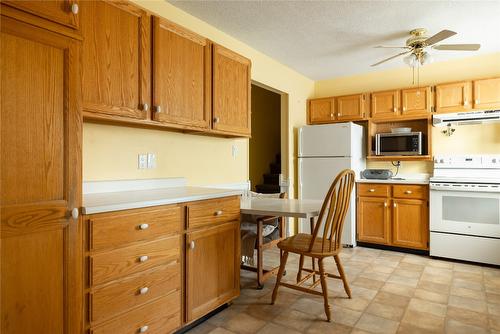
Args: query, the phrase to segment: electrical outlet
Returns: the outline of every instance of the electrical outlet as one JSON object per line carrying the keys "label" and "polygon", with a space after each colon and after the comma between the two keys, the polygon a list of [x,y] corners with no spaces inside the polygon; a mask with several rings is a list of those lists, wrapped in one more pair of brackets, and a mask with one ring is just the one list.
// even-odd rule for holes
{"label": "electrical outlet", "polygon": [[156,158],[156,154],[154,153],[148,153],[147,156],[147,168],[152,169],[156,168],[157,164]]}
{"label": "electrical outlet", "polygon": [[238,148],[237,146],[233,144],[232,147],[232,157],[235,158],[237,157],[238,153]]}
{"label": "electrical outlet", "polygon": [[138,169],[144,169],[148,168],[148,163],[147,154],[139,154],[138,157]]}

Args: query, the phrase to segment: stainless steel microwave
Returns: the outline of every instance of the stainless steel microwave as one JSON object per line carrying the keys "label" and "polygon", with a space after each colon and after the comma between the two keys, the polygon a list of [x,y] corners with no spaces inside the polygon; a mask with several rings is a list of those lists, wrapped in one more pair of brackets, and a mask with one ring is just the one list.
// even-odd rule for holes
{"label": "stainless steel microwave", "polygon": [[423,155],[423,139],[422,132],[408,132],[406,133],[380,133],[375,135],[375,155],[389,156],[400,155]]}

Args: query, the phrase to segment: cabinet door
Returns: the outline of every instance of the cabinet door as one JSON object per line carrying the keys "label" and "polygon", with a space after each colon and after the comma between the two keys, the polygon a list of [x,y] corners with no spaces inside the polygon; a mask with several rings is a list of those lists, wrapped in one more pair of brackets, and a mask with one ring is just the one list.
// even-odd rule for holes
{"label": "cabinet door", "polygon": [[399,100],[400,90],[393,90],[391,91],[387,91],[372,93],[371,98],[371,118],[388,118],[396,116],[399,114]]}
{"label": "cabinet door", "polygon": [[82,1],[81,6],[83,43],[82,56],[82,87],[83,107],[87,117],[91,113],[104,114],[139,119],[146,119],[150,101],[150,18],[144,11],[128,3],[120,2],[96,1]]}
{"label": "cabinet door", "polygon": [[309,100],[309,123],[314,124],[329,123],[335,120],[335,107],[334,98],[332,97],[330,98],[325,98]]}
{"label": "cabinet door", "polygon": [[430,87],[420,87],[418,88],[405,89],[401,91],[402,101],[402,108],[401,113],[403,116],[410,115],[423,115],[431,113],[431,92]]}
{"label": "cabinet door", "polygon": [[428,239],[429,235],[428,218],[428,212],[427,201],[412,199],[393,199],[393,209],[392,244],[395,246],[423,249],[428,249]]}
{"label": "cabinet door", "polygon": [[48,1],[32,0],[25,0],[19,1],[1,1],[11,6],[36,15],[51,21],[57,23],[67,26],[73,29],[77,29],[79,25],[79,0],[52,0]]}
{"label": "cabinet door", "polygon": [[82,306],[82,243],[80,235],[80,220],[71,218],[72,209],[81,206],[81,115],[78,103],[79,82],[78,77],[79,55],[78,42],[43,29],[35,27],[1,16],[1,29],[0,65],[1,69],[0,150],[1,191],[0,196],[1,240],[1,303],[0,332],[7,334],[36,333],[80,333]]}
{"label": "cabinet door", "polygon": [[337,104],[337,120],[341,121],[360,120],[365,117],[366,94],[355,94],[357,95],[341,96],[336,98]]}
{"label": "cabinet door", "polygon": [[438,85],[435,87],[436,97],[435,99],[436,103],[436,113],[457,112],[466,111],[472,108],[472,82],[468,81],[463,81],[465,82],[460,82]]}
{"label": "cabinet door", "polygon": [[213,45],[213,111],[212,128],[217,131],[249,136],[251,132],[250,86],[250,78],[251,64],[249,60],[219,45]]}
{"label": "cabinet door", "polygon": [[239,295],[240,242],[239,222],[235,221],[214,227],[193,232],[187,234],[186,260],[187,310],[187,321],[195,320]]}
{"label": "cabinet door", "polygon": [[389,199],[385,198],[365,197],[358,197],[357,215],[357,223],[358,241],[382,244],[390,244],[390,221],[388,204]]}
{"label": "cabinet door", "polygon": [[478,80],[474,81],[474,108],[479,109],[487,109],[500,108],[500,78],[490,79]]}
{"label": "cabinet door", "polygon": [[154,17],[153,32],[153,114],[153,120],[177,127],[209,129],[210,100],[210,44],[208,40],[179,26],[161,18]]}

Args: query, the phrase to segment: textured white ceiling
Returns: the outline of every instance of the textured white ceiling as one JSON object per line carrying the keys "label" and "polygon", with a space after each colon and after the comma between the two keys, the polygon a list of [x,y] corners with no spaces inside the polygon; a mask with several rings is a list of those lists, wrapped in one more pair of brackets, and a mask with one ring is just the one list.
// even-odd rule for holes
{"label": "textured white ceiling", "polygon": [[451,44],[462,43],[481,43],[481,49],[476,52],[431,51],[436,62],[459,57],[467,57],[478,54],[500,51],[500,1],[241,1],[189,1],[168,0],[173,5],[214,26],[312,79],[317,80],[403,66],[402,59],[398,58],[374,68],[369,65],[401,51],[397,49],[373,49],[377,45],[404,45],[411,29],[422,27],[428,29],[429,36],[443,29],[455,30],[458,34],[442,42]]}

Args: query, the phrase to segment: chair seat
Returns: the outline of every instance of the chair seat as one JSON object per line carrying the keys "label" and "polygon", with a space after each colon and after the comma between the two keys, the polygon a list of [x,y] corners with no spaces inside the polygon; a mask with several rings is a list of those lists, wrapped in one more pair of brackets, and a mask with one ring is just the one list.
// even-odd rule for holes
{"label": "chair seat", "polygon": [[[293,236],[289,237],[284,240],[280,241],[277,246],[282,250],[290,252],[319,258],[324,257],[332,256],[338,254],[340,250],[334,250],[330,252],[323,252],[322,246],[323,238],[317,237],[315,241],[311,253],[309,250],[310,243],[313,236],[309,234],[300,233]],[[325,239],[325,248],[329,241]]]}

